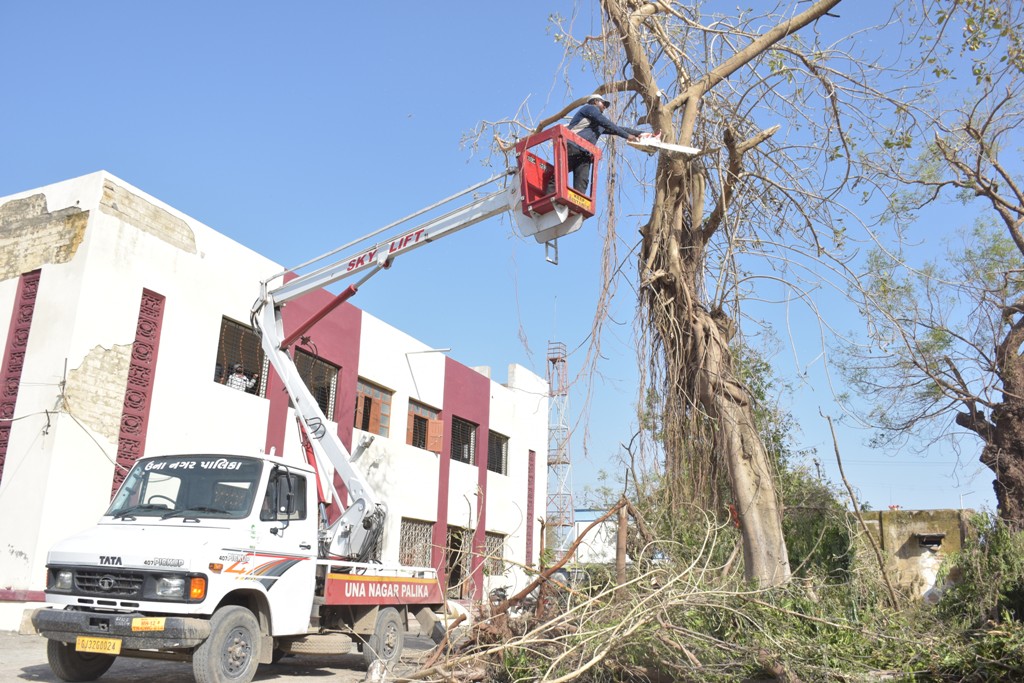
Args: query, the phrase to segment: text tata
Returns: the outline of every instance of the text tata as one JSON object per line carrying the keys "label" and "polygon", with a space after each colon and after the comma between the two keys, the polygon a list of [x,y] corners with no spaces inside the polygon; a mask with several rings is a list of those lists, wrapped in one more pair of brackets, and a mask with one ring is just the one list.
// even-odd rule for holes
{"label": "text tata", "polygon": [[[423,238],[425,234],[425,229],[419,229],[397,238],[390,243],[387,253],[390,255],[411,247],[419,243]],[[355,258],[351,259],[347,264],[346,272],[350,272],[372,264],[376,259],[381,247],[378,245]]]}

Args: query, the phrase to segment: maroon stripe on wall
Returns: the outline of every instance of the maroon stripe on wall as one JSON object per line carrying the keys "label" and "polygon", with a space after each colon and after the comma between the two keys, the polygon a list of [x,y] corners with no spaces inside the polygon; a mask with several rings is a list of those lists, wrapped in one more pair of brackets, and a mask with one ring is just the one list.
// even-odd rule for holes
{"label": "maroon stripe on wall", "polygon": [[[338,423],[338,435],[347,449],[351,450],[355,408],[362,311],[346,302],[318,322],[307,334],[310,344],[299,343],[299,348],[316,355],[323,360],[341,368],[338,376],[333,420]],[[280,455],[283,451],[287,429],[296,429],[296,425],[287,419],[289,400],[283,384],[271,365],[267,385],[267,397],[270,401],[265,451],[269,453],[272,448]],[[333,299],[334,295],[326,290],[317,290],[289,303],[283,310],[284,336],[296,329]],[[342,496],[346,496],[345,487],[339,476],[335,475],[334,485]],[[332,504],[331,517],[339,512]],[[285,281],[294,280],[294,275],[287,275]]]}
{"label": "maroon stripe on wall", "polygon": [[446,586],[447,575],[445,563],[445,554],[447,537],[448,504],[450,485],[451,418],[448,411],[442,407],[441,416],[443,426],[442,449],[439,455],[436,521],[432,528],[431,557],[431,564],[437,571],[439,580],[442,586]]}
{"label": "maroon stripe on wall", "polygon": [[111,493],[112,497],[135,461],[144,454],[149,415],[152,399],[165,300],[164,296],[147,289],[143,289],[136,331],[136,336],[132,348],[124,399],[118,444],[118,449]]}
{"label": "maroon stripe on wall", "polygon": [[45,602],[45,592],[40,590],[1,589],[0,590],[0,602]]}
{"label": "maroon stripe on wall", "polygon": [[534,524],[535,487],[536,479],[536,454],[534,450],[529,450],[528,458],[527,499],[527,513],[525,565],[533,565]]}
{"label": "maroon stripe on wall", "polygon": [[3,355],[3,363],[0,369],[0,480],[2,480],[5,460],[10,438],[17,399],[25,356],[38,290],[41,271],[35,270],[20,276],[5,349]]}
{"label": "maroon stripe on wall", "polygon": [[450,479],[451,417],[456,416],[477,424],[475,463],[477,468],[479,495],[476,502],[477,514],[475,533],[473,537],[471,567],[472,585],[469,597],[479,599],[483,594],[483,561],[485,550],[487,476],[487,453],[490,399],[490,379],[446,356],[442,413],[444,424],[444,434],[440,464],[437,522],[433,530],[432,564],[437,568],[443,586],[447,579],[444,564],[444,553],[447,536]]}

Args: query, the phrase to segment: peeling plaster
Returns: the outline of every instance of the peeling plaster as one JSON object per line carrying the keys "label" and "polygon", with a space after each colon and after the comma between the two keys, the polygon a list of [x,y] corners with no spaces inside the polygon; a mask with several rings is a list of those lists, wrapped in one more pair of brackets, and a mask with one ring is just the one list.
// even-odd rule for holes
{"label": "peeling plaster", "polygon": [[103,190],[103,195],[99,206],[100,211],[117,218],[142,231],[152,235],[182,250],[192,254],[197,253],[194,233],[185,221],[109,180],[105,180]]}
{"label": "peeling plaster", "polygon": [[0,206],[0,280],[10,279],[39,268],[45,264],[61,264],[69,262],[75,255],[84,238],[89,213],[76,207],[70,207],[49,213],[45,194],[39,193],[28,197],[9,201]]}
{"label": "peeling plaster", "polygon": [[66,410],[90,429],[108,439],[111,444],[117,444],[122,413],[132,345],[116,345],[109,349],[97,346],[88,353],[77,368],[69,369],[65,388]]}

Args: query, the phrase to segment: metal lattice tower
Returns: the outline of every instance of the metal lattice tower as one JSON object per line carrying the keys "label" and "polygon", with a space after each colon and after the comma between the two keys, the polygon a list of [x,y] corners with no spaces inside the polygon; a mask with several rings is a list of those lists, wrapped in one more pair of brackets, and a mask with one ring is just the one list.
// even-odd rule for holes
{"label": "metal lattice tower", "polygon": [[568,379],[565,343],[549,341],[547,352],[547,377],[551,401],[550,406],[548,450],[548,493],[547,510],[548,546],[554,553],[556,561],[563,557],[574,537],[574,510],[572,489],[571,462],[569,450]]}

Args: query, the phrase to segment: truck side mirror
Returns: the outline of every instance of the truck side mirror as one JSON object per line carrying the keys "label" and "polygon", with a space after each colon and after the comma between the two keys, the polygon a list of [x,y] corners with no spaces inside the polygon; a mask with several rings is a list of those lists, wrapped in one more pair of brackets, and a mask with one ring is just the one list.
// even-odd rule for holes
{"label": "truck side mirror", "polygon": [[296,511],[295,500],[292,482],[292,475],[288,474],[283,474],[277,479],[278,491],[277,497],[278,503],[278,512],[288,517],[292,516]]}
{"label": "truck side mirror", "polygon": [[273,476],[268,487],[268,494],[269,501],[267,505],[270,519],[286,518],[295,512],[294,497],[292,491],[291,477],[284,472]]}

